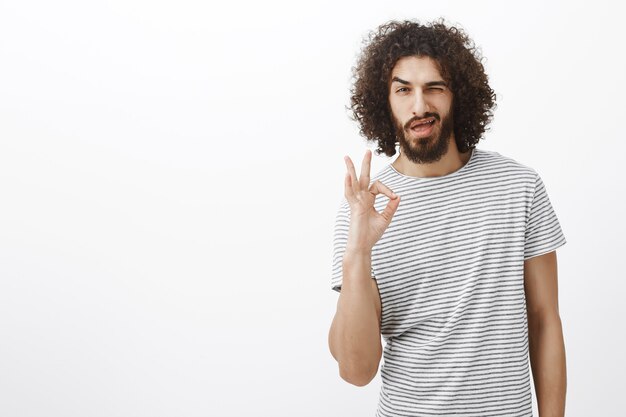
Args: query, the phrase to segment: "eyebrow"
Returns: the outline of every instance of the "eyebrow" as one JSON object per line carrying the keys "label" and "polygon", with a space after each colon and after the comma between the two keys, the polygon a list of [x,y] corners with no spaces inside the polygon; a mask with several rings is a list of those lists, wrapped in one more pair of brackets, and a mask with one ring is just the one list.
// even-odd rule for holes
{"label": "eyebrow", "polygon": [[[445,81],[431,81],[424,84],[428,87],[433,86],[438,86],[438,85],[447,87],[447,85]],[[411,85],[411,83],[396,76],[394,76],[392,80],[392,84],[394,82],[398,82],[407,85]]]}

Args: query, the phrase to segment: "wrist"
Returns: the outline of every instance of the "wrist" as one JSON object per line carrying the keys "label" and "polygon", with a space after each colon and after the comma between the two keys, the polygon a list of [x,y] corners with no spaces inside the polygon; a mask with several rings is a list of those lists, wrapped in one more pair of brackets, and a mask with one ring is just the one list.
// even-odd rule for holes
{"label": "wrist", "polygon": [[361,247],[349,247],[344,251],[343,259],[344,263],[349,262],[356,262],[364,260],[371,261],[371,248]]}

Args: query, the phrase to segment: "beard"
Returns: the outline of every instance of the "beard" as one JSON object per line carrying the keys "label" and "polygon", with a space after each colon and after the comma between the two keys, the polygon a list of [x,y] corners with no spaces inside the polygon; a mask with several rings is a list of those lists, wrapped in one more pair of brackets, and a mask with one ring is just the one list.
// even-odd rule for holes
{"label": "beard", "polygon": [[[401,152],[412,162],[421,164],[439,161],[448,151],[450,137],[453,130],[453,118],[451,113],[442,119],[437,113],[426,113],[423,117],[410,119],[404,126],[394,117],[394,123],[396,130],[396,134],[400,144]],[[416,138],[410,127],[411,123],[417,120],[426,118],[433,117],[436,119],[432,132],[429,136]]]}

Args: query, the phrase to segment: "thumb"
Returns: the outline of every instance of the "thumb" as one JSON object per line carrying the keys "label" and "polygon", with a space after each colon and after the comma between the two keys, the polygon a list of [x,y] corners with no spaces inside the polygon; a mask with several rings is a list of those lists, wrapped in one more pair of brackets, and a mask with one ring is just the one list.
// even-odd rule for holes
{"label": "thumb", "polygon": [[381,214],[389,224],[398,207],[400,202],[400,196],[396,194],[396,198],[392,199],[390,199],[385,208],[381,213]]}

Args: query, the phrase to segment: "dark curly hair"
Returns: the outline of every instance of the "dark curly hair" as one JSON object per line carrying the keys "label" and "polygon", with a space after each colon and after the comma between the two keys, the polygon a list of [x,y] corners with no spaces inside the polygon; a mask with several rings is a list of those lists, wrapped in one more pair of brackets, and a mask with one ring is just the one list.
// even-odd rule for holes
{"label": "dark curly hair", "polygon": [[396,152],[395,146],[398,141],[388,98],[389,92],[389,77],[398,59],[407,56],[428,56],[437,62],[441,74],[453,93],[452,108],[454,123],[453,129],[457,146],[462,153],[475,147],[493,117],[496,95],[488,84],[488,79],[483,66],[480,52],[462,29],[447,25],[441,18],[425,26],[413,20],[395,21],[388,21],[369,33],[369,38],[365,39],[366,46],[352,71],[352,76],[355,80],[350,92],[352,119],[360,123],[360,134],[368,140],[378,142],[377,154],[384,153],[388,156],[393,156]]}

